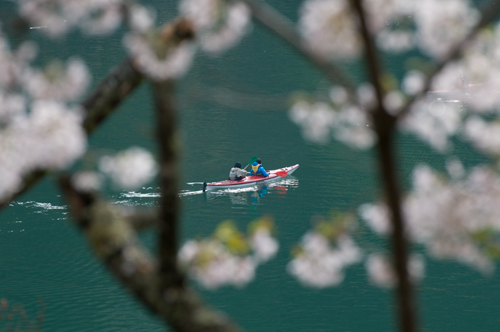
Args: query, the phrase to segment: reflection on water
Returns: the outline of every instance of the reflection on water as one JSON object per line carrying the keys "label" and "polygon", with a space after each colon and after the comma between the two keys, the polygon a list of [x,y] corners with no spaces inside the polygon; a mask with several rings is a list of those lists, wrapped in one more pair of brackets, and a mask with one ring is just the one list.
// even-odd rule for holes
{"label": "reflection on water", "polygon": [[[229,197],[232,204],[239,205],[261,204],[262,200],[266,194],[274,192],[280,195],[285,195],[289,189],[294,189],[299,187],[299,180],[291,175],[278,181],[248,187],[231,189],[230,188],[204,192],[201,190],[180,190],[179,197],[198,195],[205,194],[208,201],[222,197]],[[120,192],[110,197],[114,205],[131,206],[156,206],[158,197],[160,196],[158,187],[144,187],[138,190],[132,191]],[[25,201],[15,201],[10,204],[10,206],[24,207],[32,213],[45,214],[49,211],[54,210],[62,210],[60,219],[65,219],[68,213],[66,205],[56,205],[47,202]]]}
{"label": "reflection on water", "polygon": [[257,205],[262,203],[264,196],[270,192],[274,192],[281,195],[285,195],[289,189],[293,188],[294,189],[299,187],[299,180],[291,175],[278,181],[248,187],[231,189],[231,188],[206,192],[206,196],[209,201],[220,197],[229,197],[232,204],[239,205],[248,205],[252,204]]}

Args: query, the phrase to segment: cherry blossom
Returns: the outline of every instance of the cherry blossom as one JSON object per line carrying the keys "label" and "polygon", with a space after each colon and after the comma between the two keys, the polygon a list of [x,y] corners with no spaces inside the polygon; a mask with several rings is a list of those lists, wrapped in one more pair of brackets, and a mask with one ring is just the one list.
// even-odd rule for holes
{"label": "cherry blossom", "polygon": [[479,19],[479,13],[476,9],[472,7],[469,1],[459,0],[423,0],[419,2],[414,11],[416,28],[418,31],[418,44],[421,50],[434,57],[438,58],[442,58],[446,56],[452,47],[462,40]]}
{"label": "cherry blossom", "polygon": [[230,221],[226,221],[219,224],[212,237],[200,240],[189,240],[185,242],[179,251],[178,256],[180,263],[188,272],[192,278],[208,289],[215,289],[227,285],[238,287],[243,287],[254,279],[258,265],[264,263],[276,255],[279,245],[277,241],[271,236],[272,228],[272,221],[267,217],[263,217],[252,222],[249,226],[250,230],[248,236],[237,230],[236,226]]}
{"label": "cherry blossom", "polygon": [[120,0],[95,0],[91,1],[65,0],[37,0],[33,1],[23,0],[19,2],[20,8],[20,14],[36,26],[44,26],[43,32],[54,38],[63,36],[75,27],[79,27],[86,33],[94,35],[97,34],[107,34],[114,31],[119,25],[122,19],[122,8],[123,2]]}
{"label": "cherry blossom", "polygon": [[[393,266],[386,255],[374,253],[369,255],[366,261],[365,266],[368,273],[369,279],[373,284],[380,287],[389,288],[394,287],[396,283],[396,275]],[[409,257],[408,264],[408,270],[413,281],[418,281],[422,279],[424,275],[425,267],[424,261],[422,255],[417,254],[413,254]]]}
{"label": "cherry blossom", "polygon": [[31,68],[25,71],[23,78],[23,83],[30,96],[34,99],[51,99],[61,101],[73,101],[84,93],[90,81],[90,74],[85,64],[82,60],[75,58],[68,60],[66,67],[58,61],[54,62],[43,71]]}
{"label": "cherry blossom", "polygon": [[181,14],[187,18],[195,27],[201,47],[204,51],[215,53],[222,52],[235,45],[244,35],[249,30],[250,20],[250,12],[246,5],[240,2],[236,1],[227,2],[223,0],[182,0],[179,5]]}
{"label": "cherry blossom", "polygon": [[152,155],[145,149],[138,147],[132,147],[119,153],[113,157],[111,156],[104,156],[99,161],[99,168],[101,172],[110,177],[113,182],[113,184],[120,188],[132,190],[137,188],[151,180],[157,174],[157,164]]}
{"label": "cherry blossom", "polygon": [[[500,179],[490,166],[480,165],[475,167],[465,175],[461,165],[455,160],[455,168],[460,168],[453,182],[424,165],[415,168],[413,176],[413,189],[403,202],[403,209],[406,222],[406,230],[412,241],[423,244],[431,256],[442,259],[454,259],[475,268],[484,274],[492,271],[494,266],[488,252],[497,245],[494,234],[500,231],[500,211],[494,197],[500,194]],[[389,235],[392,229],[387,208],[383,203],[372,205],[364,205],[360,211],[361,216],[374,231],[382,235]],[[486,235],[493,231],[491,238]]]}
{"label": "cherry blossom", "polygon": [[315,53],[327,59],[333,57],[346,58],[350,58],[359,54],[361,49],[361,41],[357,29],[356,21],[348,1],[344,0],[336,0],[332,1],[324,0],[308,0],[303,3],[300,12],[300,16],[298,24],[299,29],[305,41]]}
{"label": "cherry blossom", "polygon": [[78,190],[82,192],[94,192],[100,189],[102,185],[103,180],[102,175],[96,172],[90,171],[81,171],[74,173],[71,179],[73,186]]}
{"label": "cherry blossom", "polygon": [[293,260],[288,264],[287,269],[290,274],[295,277],[306,286],[317,288],[323,288],[338,285],[343,281],[345,276],[344,269],[349,266],[360,261],[361,257],[361,252],[352,239],[346,235],[340,236],[336,241],[335,247],[330,244],[330,240],[325,236],[315,231],[310,231],[302,237],[300,249]]}
{"label": "cherry blossom", "polygon": [[153,79],[158,81],[171,78],[177,78],[183,76],[191,66],[195,51],[194,47],[188,42],[184,42],[176,47],[168,51],[163,58],[158,56],[151,46],[146,36],[136,33],[130,33],[124,37],[124,43],[128,50],[134,58],[136,64],[140,70]]}

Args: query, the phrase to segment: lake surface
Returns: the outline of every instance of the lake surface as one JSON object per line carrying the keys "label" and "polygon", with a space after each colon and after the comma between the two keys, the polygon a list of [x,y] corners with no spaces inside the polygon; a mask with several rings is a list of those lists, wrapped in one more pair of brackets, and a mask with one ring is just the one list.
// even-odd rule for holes
{"label": "lake surface", "polygon": [[[287,94],[298,90],[327,92],[328,85],[315,69],[282,42],[255,24],[252,34],[236,48],[217,58],[198,54],[194,67],[179,84],[179,127],[182,140],[180,200],[182,205],[182,237],[209,236],[220,221],[232,219],[243,231],[249,222],[265,214],[274,216],[281,248],[276,258],[258,268],[256,279],[243,289],[225,287],[216,291],[200,290],[207,301],[227,313],[247,331],[396,331],[393,293],[370,285],[363,265],[356,265],[346,270],[346,278],[342,286],[320,290],[305,288],[285,271],[292,249],[312,226],[311,219],[319,215],[327,215],[332,211],[355,211],[359,204],[376,200],[380,192],[373,151],[354,151],[335,141],[322,145],[309,144],[301,138],[300,131],[287,117]],[[164,324],[146,311],[114,281],[113,277],[95,261],[79,231],[71,224],[65,203],[53,183],[47,179],[0,213],[0,297],[24,306],[33,321],[40,309],[39,298],[44,302],[43,331],[164,331]],[[500,329],[500,276],[485,277],[455,262],[442,262],[427,259],[426,278],[418,285],[419,318],[424,331],[495,331]],[[90,138],[90,148],[97,152],[113,152],[134,144],[155,150],[153,116],[149,87],[144,85]],[[201,187],[187,182],[224,180],[236,160],[245,165],[254,154],[260,156],[267,170],[300,163],[300,168],[292,175],[266,188],[260,187],[242,190],[201,193]],[[42,58],[64,57],[77,53],[87,60],[96,83],[125,56],[119,35],[89,41],[74,33],[68,43],[58,42],[56,47],[42,51]],[[404,186],[409,183],[412,167],[421,161],[442,169],[445,159],[411,137],[404,136],[399,141],[400,171]],[[134,192],[108,192],[116,204],[131,206],[157,206],[157,186],[153,183]],[[162,2],[159,24],[175,15],[175,7],[170,2]],[[225,89],[240,93],[229,97],[232,107],[215,102],[217,93]],[[293,20],[296,16],[296,2],[274,3]],[[360,240],[368,241],[371,247],[385,248],[384,241],[369,234],[360,234]],[[480,157],[459,146],[456,152],[473,165]],[[11,9],[11,5],[0,4],[2,18]],[[143,240],[152,246],[154,234],[146,233]],[[252,96],[249,100],[241,98],[241,94]]]}

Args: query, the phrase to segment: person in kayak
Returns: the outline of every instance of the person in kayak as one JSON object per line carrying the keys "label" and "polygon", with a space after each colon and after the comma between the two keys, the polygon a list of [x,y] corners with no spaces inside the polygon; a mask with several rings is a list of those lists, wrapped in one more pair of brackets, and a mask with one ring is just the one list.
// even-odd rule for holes
{"label": "person in kayak", "polygon": [[229,175],[229,180],[238,181],[242,180],[243,178],[249,174],[249,172],[243,169],[241,169],[241,164],[240,162],[236,162],[233,168],[231,168]]}
{"label": "person in kayak", "polygon": [[250,172],[250,175],[254,175],[266,177],[269,176],[269,173],[267,172],[266,171],[261,164],[262,164],[260,157],[257,161],[252,164]]}

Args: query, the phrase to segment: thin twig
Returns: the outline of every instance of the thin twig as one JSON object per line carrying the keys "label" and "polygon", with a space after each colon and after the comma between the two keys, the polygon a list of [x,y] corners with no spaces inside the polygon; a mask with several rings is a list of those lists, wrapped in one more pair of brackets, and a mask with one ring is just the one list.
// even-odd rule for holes
{"label": "thin twig", "polygon": [[464,50],[469,44],[473,38],[477,35],[480,30],[497,18],[500,12],[500,2],[496,1],[492,1],[489,5],[485,5],[481,12],[481,20],[474,26],[466,37],[459,43],[453,47],[448,56],[437,64],[432,71],[428,74],[422,91],[414,96],[408,101],[403,109],[398,113],[397,118],[399,119],[405,117],[411,109],[411,106],[418,100],[426,95],[431,86],[434,77],[441,72],[446,65],[452,61],[457,59],[462,55]]}
{"label": "thin twig", "polygon": [[294,28],[293,25],[287,18],[263,1],[247,0],[241,0],[246,3],[251,10],[255,19],[259,21],[265,26],[278,35],[284,40],[291,44],[296,50],[314,64],[332,83],[336,83],[345,87],[349,93],[350,97],[354,99],[356,89],[354,84],[349,77],[345,75],[343,71],[331,62],[319,56],[308,47]]}
{"label": "thin twig", "polygon": [[359,26],[360,34],[363,41],[365,53],[365,57],[372,84],[374,89],[377,105],[377,111],[380,112],[387,113],[384,108],[383,103],[383,93],[380,81],[380,76],[381,66],[378,60],[378,56],[376,48],[373,42],[373,37],[370,33],[367,26],[366,17],[363,7],[360,0],[352,0],[352,7],[358,16],[360,25]]}

